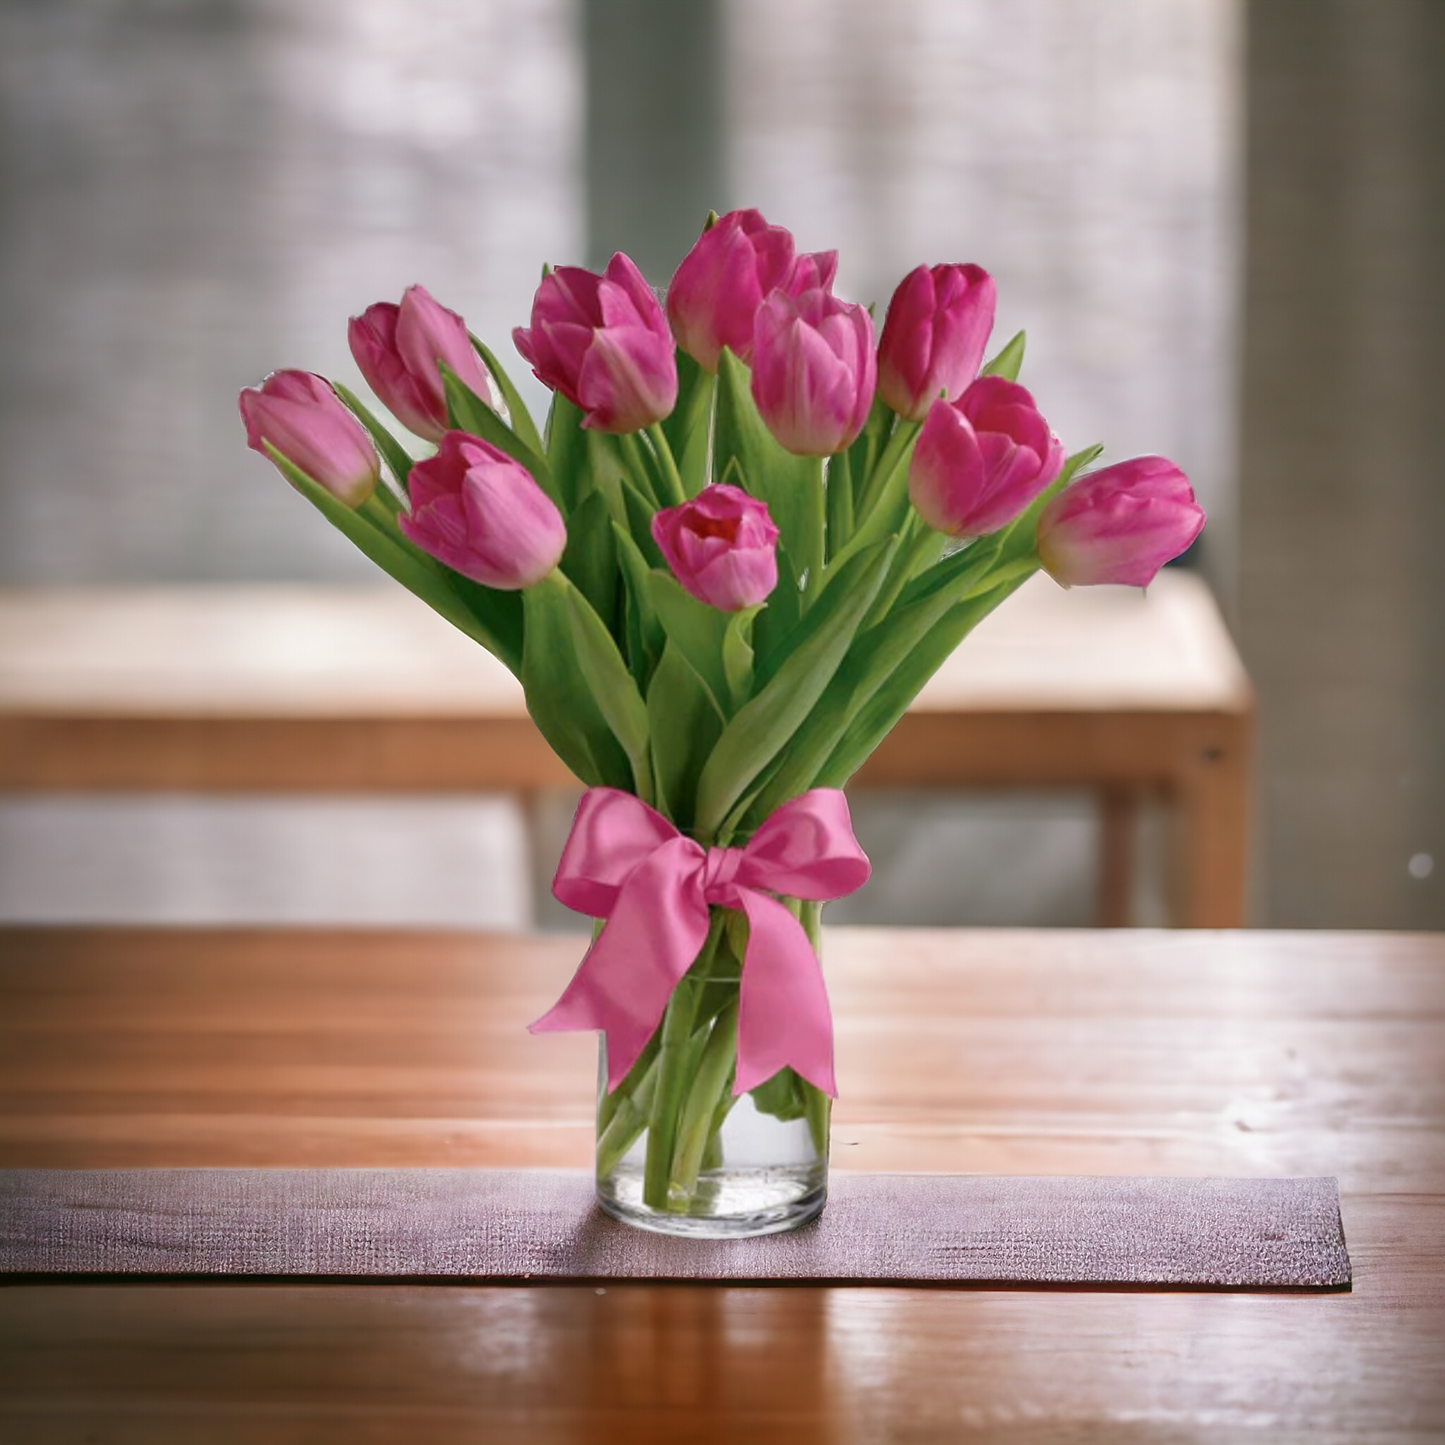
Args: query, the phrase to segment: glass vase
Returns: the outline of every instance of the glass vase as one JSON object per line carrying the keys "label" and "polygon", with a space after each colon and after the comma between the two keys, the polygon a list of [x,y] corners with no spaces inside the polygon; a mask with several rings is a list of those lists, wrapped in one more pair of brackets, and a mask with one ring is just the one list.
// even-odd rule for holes
{"label": "glass vase", "polygon": [[[830,1099],[787,1067],[747,1094],[734,1096],[739,982],[748,926],[742,913],[713,907],[707,943],[673,993],[660,1026],[626,1078],[610,1094],[607,1090],[606,1039],[601,1039],[597,1125],[597,1196],[602,1209],[627,1224],[659,1232],[713,1238],[763,1235],[795,1228],[821,1211],[826,1195]],[[783,900],[800,917],[817,953],[819,905]]]}

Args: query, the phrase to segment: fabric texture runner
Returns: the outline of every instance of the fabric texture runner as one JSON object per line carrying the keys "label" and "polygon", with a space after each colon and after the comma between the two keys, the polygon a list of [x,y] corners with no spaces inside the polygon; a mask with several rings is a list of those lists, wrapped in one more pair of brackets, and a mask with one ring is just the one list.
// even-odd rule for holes
{"label": "fabric texture runner", "polygon": [[1348,1287],[1351,1278],[1335,1179],[929,1176],[834,1173],[824,1215],[794,1232],[747,1240],[713,1241],[662,1236],[619,1225],[595,1208],[591,1175],[580,1171],[183,1169],[102,1171],[0,1170],[0,1273],[35,1275],[139,1275],[602,1280],[609,1279],[943,1283],[1316,1289]]}

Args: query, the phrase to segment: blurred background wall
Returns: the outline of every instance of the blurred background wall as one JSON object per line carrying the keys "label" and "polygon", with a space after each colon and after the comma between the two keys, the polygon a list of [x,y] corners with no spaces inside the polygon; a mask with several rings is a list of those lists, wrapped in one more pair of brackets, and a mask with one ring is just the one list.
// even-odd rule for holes
{"label": "blurred background wall", "polygon": [[[661,286],[710,207],[757,204],[809,247],[841,250],[840,292],[880,303],[917,260],[980,260],[999,278],[1001,337],[1029,325],[1027,380],[1067,442],[1171,454],[1193,477],[1212,519],[1196,555],[1235,625],[1261,695],[1264,747],[1256,919],[1266,924],[1445,925],[1442,732],[1441,479],[1428,421],[1440,386],[1440,102],[1433,90],[1445,22],[1438,0],[744,0],[0,0],[0,584],[370,578],[367,566],[242,447],[234,393],[275,365],[303,365],[353,382],[344,318],[420,279],[497,344],[526,316],[540,261],[600,260],[621,247]],[[25,916],[140,906],[175,917],[305,913],[524,924],[533,916],[520,875],[496,865],[519,851],[521,822],[506,803],[350,802],[344,830],[312,804],[124,800],[0,805],[0,912]],[[866,916],[923,921],[1087,923],[1093,902],[1094,826],[1087,798],[880,800],[859,823],[881,866]],[[414,857],[444,838],[452,866],[360,903],[349,883],[372,855]],[[148,866],[116,870],[117,839]],[[329,863],[296,873],[331,838]],[[166,870],[182,837],[189,871]]]}
{"label": "blurred background wall", "polygon": [[1441,426],[1445,379],[1445,7],[1433,0],[1256,0],[1249,8],[1248,254],[1241,398],[1239,635],[1261,702],[1258,911],[1278,926],[1445,928],[1445,462]]}

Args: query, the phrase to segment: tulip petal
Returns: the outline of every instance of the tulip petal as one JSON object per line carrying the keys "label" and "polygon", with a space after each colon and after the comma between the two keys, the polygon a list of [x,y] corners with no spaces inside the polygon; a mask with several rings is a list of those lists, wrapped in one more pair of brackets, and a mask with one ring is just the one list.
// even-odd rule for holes
{"label": "tulip petal", "polygon": [[659,511],[653,518],[652,534],[671,570],[686,591],[705,604],[732,612],[764,601],[778,584],[776,552],[779,533],[764,503],[728,483],[707,486],[693,501]]}
{"label": "tulip petal", "polygon": [[268,446],[347,506],[358,507],[375,491],[380,479],[380,462],[370,438],[324,379],[301,371],[282,371],[267,377],[260,388],[244,390],[237,399],[251,448],[266,456]]}
{"label": "tulip petal", "polygon": [[412,511],[397,518],[402,532],[418,546],[463,576],[499,590],[518,590],[538,582],[558,563],[567,539],[561,515],[524,466],[481,438],[454,431],[446,433],[436,456],[413,465],[410,478]]}
{"label": "tulip petal", "polygon": [[1045,568],[1064,586],[1110,583],[1146,586],[1163,564],[1188,548],[1203,528],[1205,517],[1183,472],[1165,458],[1143,456],[1080,477],[1049,502],[1039,519],[1037,552]]}

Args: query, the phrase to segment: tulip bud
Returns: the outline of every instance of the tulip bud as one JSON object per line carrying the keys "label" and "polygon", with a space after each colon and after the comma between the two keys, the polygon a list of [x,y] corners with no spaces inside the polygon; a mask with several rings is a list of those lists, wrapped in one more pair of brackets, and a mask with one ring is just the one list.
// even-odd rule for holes
{"label": "tulip bud", "polygon": [[867,419],[877,382],[872,321],[865,307],[844,303],[820,288],[808,290],[795,297],[778,288],[769,295],[758,310],[754,332],[752,394],[765,424],[783,447],[795,454],[825,456],[840,452],[856,438]]}
{"label": "tulip bud", "polygon": [[575,267],[559,267],[546,274],[534,297],[530,329],[514,329],[515,346],[545,385],[558,391],[585,413],[583,426],[614,434],[633,433],[669,415],[677,399],[677,375],[673,337],[660,304],[631,259],[617,252],[601,275]]}
{"label": "tulip bud", "polygon": [[778,576],[776,552],[779,533],[765,504],[733,485],[711,484],[689,502],[657,512],[652,520],[652,535],[677,580],[691,596],[722,611],[736,611],[762,603],[776,587]]}
{"label": "tulip bud", "polygon": [[786,281],[794,264],[794,238],[785,227],[769,225],[757,209],[731,211],[703,232],[676,270],[666,295],[666,313],[679,347],[710,372],[715,372],[723,346],[746,361],[751,355],[755,314],[765,295]]}
{"label": "tulip bud", "polygon": [[463,318],[436,302],[423,287],[414,284],[403,293],[401,304],[377,303],[349,322],[348,339],[354,360],[374,393],[406,428],[428,441],[438,441],[448,426],[448,411],[439,363],[444,362],[479,398],[491,400],[491,383],[473,348]]}
{"label": "tulip bud", "polygon": [[367,434],[322,377],[299,370],[285,370],[269,374],[260,387],[241,390],[238,403],[247,433],[248,446],[264,456],[266,443],[339,500],[353,508],[361,506],[376,490],[380,475],[378,456]]}
{"label": "tulip bud", "polygon": [[1163,457],[1146,455],[1090,473],[1069,485],[1048,503],[1039,519],[1036,550],[1045,569],[1063,586],[1103,584],[1146,586],[1165,563],[1184,552],[1201,532],[1206,518],[1183,471]]}
{"label": "tulip bud", "polygon": [[411,467],[408,485],[412,510],[397,517],[400,530],[417,546],[465,577],[500,590],[518,590],[540,581],[557,565],[566,544],[566,529],[560,513],[525,467],[486,441],[461,431],[445,432],[436,455]]}
{"label": "tulip bud", "polygon": [[921,265],[902,280],[890,301],[879,347],[879,395],[890,408],[912,421],[922,420],[936,398],[957,398],[977,376],[994,320],[995,288],[992,278],[977,265],[942,265],[931,268]]}
{"label": "tulip bud", "polygon": [[1061,472],[1064,450],[1024,387],[993,375],[974,381],[955,403],[937,399],[929,409],[909,466],[909,494],[917,510],[930,527],[957,538],[985,536],[1014,520]]}

